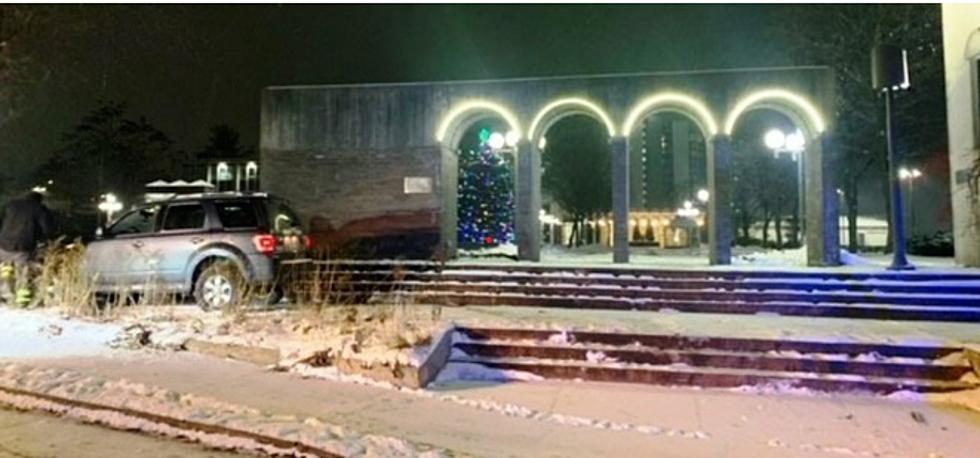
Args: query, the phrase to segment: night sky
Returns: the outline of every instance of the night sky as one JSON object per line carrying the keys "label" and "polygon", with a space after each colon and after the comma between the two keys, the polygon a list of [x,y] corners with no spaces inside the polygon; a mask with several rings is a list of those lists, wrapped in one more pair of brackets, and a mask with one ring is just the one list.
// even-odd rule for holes
{"label": "night sky", "polygon": [[[241,131],[246,142],[256,144],[260,89],[268,85],[444,80],[779,65],[790,63],[768,36],[766,25],[778,19],[778,6],[453,6],[159,6],[119,8],[109,19],[71,37],[71,50],[63,51],[42,38],[33,52],[50,63],[53,75],[29,106],[20,127],[9,139],[38,159],[57,147],[59,134],[103,98],[128,102],[131,114],[143,114],[176,141],[177,147],[195,151],[205,142],[209,126],[227,122]],[[81,14],[65,13],[65,21],[82,21]]]}
{"label": "night sky", "polygon": [[[767,5],[485,6],[439,5],[272,6],[191,5],[85,6],[58,5],[56,27],[38,33],[22,47],[44,70],[31,77],[39,81],[16,121],[3,127],[2,153],[6,162],[19,170],[41,162],[59,146],[61,134],[102,99],[128,103],[130,116],[142,115],[174,140],[176,148],[195,152],[204,146],[210,126],[226,122],[239,130],[245,143],[257,146],[260,89],[271,85],[448,80],[792,65],[797,63],[780,47],[777,26],[790,6]],[[881,210],[873,191],[861,206]]]}

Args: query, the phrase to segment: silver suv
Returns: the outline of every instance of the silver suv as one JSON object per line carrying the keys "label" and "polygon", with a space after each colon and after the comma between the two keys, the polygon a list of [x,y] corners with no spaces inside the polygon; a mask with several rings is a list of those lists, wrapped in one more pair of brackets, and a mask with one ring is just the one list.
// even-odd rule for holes
{"label": "silver suv", "polygon": [[238,303],[257,290],[265,291],[267,301],[274,302],[281,298],[281,291],[274,283],[283,260],[302,256],[311,246],[310,240],[302,231],[298,217],[282,200],[263,194],[216,193],[212,194],[180,196],[167,201],[143,204],[125,213],[105,228],[87,248],[85,259],[85,271],[99,293],[144,292],[150,289],[180,294],[191,294],[202,308],[218,308]]}

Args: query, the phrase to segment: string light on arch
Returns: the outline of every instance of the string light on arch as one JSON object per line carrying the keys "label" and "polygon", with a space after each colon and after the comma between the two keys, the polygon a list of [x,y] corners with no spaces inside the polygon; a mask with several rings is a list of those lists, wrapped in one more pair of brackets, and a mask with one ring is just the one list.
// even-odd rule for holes
{"label": "string light on arch", "polygon": [[462,102],[454,106],[449,113],[444,116],[436,132],[436,141],[443,142],[449,130],[457,119],[467,112],[474,110],[481,110],[493,112],[503,118],[510,128],[508,134],[515,143],[523,137],[517,117],[508,109],[502,105],[491,101],[480,99],[470,99]]}
{"label": "string light on arch", "polygon": [[718,132],[717,124],[709,109],[699,100],[682,93],[668,92],[653,95],[642,100],[630,111],[623,126],[622,135],[629,136],[635,125],[643,115],[661,105],[678,105],[686,108],[691,111],[700,122],[703,127],[707,130],[706,135],[713,136]]}
{"label": "string light on arch", "polygon": [[825,132],[826,126],[822,115],[815,105],[804,97],[790,91],[782,89],[764,89],[750,94],[739,100],[731,112],[726,120],[724,132],[727,135],[732,135],[737,120],[743,113],[757,103],[768,100],[779,100],[787,103],[793,107],[801,110],[810,126],[816,131],[815,134],[819,134]]}
{"label": "string light on arch", "polygon": [[538,127],[547,115],[554,110],[567,105],[582,107],[595,114],[604,125],[610,137],[615,136],[615,126],[607,112],[595,103],[583,98],[572,97],[555,100],[540,110],[532,121],[528,133],[528,137],[533,139],[538,131]]}

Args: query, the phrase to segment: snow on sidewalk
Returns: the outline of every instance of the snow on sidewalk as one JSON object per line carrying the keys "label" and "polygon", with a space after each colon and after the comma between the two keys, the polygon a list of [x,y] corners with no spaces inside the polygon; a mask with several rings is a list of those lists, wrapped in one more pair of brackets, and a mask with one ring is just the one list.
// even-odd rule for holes
{"label": "snow on sidewalk", "polygon": [[[0,386],[80,401],[150,413],[171,418],[221,426],[246,431],[313,446],[342,456],[403,457],[413,456],[428,457],[444,456],[443,452],[428,447],[424,448],[404,440],[376,435],[362,435],[340,426],[328,424],[316,417],[301,418],[290,415],[275,414],[190,393],[182,393],[151,385],[124,380],[109,380],[71,370],[33,367],[14,363],[0,363]],[[266,447],[253,440],[179,429],[136,418],[119,418],[119,414],[108,412],[79,412],[77,408],[63,409],[46,401],[0,392],[0,405],[11,405],[18,408],[45,410],[80,418],[88,422],[107,423],[118,429],[137,430],[174,438],[186,437],[206,445],[223,449],[250,451],[269,451]]]}
{"label": "snow on sidewalk", "polygon": [[291,373],[267,372],[256,366],[184,353],[158,353],[132,358],[93,358],[53,361],[48,364],[111,379],[123,378],[172,390],[303,418],[311,416],[373,434],[403,437],[471,456],[749,456],[768,457],[803,456],[826,457],[870,456],[891,457],[918,456],[968,457],[980,446],[980,420],[975,414],[916,398],[900,399],[834,394],[800,397],[770,392],[743,393],[732,390],[687,389],[616,384],[551,382],[489,384],[485,382],[448,384],[420,393],[333,378],[310,378]]}

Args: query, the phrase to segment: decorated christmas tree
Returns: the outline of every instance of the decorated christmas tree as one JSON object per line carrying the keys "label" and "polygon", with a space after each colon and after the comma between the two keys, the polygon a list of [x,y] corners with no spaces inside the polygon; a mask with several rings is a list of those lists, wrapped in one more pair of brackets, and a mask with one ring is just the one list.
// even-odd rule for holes
{"label": "decorated christmas tree", "polygon": [[513,238],[513,180],[511,168],[506,159],[490,146],[490,132],[484,128],[479,135],[480,141],[478,149],[461,151],[459,157],[458,219],[459,227],[459,243],[461,248],[468,249],[492,247],[511,242]]}

